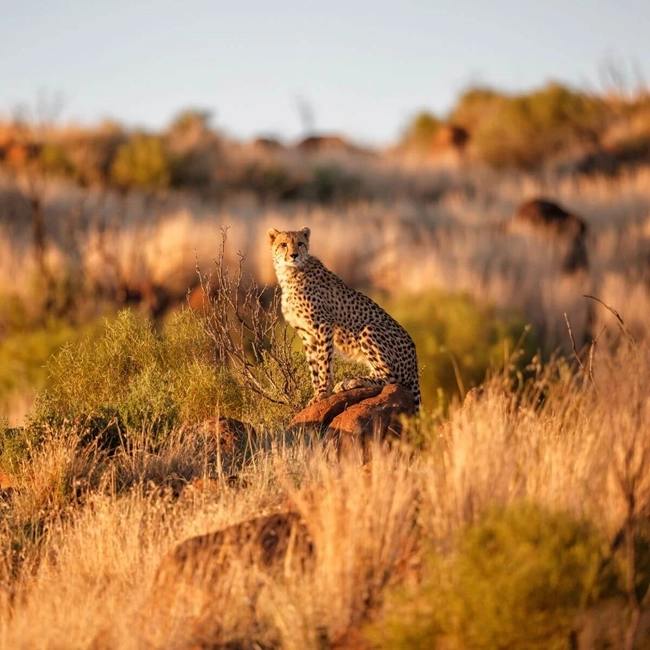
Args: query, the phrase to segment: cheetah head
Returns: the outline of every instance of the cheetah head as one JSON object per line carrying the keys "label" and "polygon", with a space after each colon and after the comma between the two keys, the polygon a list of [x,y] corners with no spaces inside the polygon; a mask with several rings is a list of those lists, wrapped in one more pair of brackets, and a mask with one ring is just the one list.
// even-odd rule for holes
{"label": "cheetah head", "polygon": [[301,268],[308,256],[309,245],[310,229],[305,227],[298,231],[279,231],[275,229],[269,229],[267,234],[271,248],[274,266],[278,270],[284,267],[290,267]]}

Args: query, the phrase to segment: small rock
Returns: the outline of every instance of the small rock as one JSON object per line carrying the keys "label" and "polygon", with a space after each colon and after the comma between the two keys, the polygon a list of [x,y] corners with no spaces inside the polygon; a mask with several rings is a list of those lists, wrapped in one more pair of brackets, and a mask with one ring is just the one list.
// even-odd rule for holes
{"label": "small rock", "polygon": [[372,386],[353,389],[333,394],[322,400],[308,406],[294,417],[289,425],[289,429],[300,428],[316,429],[318,433],[325,433],[331,422],[338,416],[351,406],[380,394],[382,390],[382,386]]}
{"label": "small rock", "polygon": [[0,490],[5,491],[16,489],[17,485],[15,478],[11,475],[1,470],[0,471]]}
{"label": "small rock", "polygon": [[163,559],[157,573],[156,583],[166,582],[170,576],[182,577],[198,576],[202,579],[215,579],[223,573],[225,567],[234,556],[245,559],[267,569],[277,568],[283,563],[290,550],[294,559],[302,561],[313,556],[313,547],[310,534],[301,516],[293,511],[254,518],[217,531],[190,538],[180,543]]}
{"label": "small rock", "polygon": [[371,441],[399,438],[402,433],[402,416],[411,416],[415,414],[415,404],[412,394],[408,390],[397,384],[385,385],[380,394],[357,403],[345,410],[331,421],[325,436],[325,440],[332,441],[335,445],[340,455],[362,451],[364,463],[369,460]]}
{"label": "small rock", "polygon": [[370,449],[369,442],[374,439],[382,440],[401,436],[402,430],[401,415],[411,416],[415,414],[415,404],[411,392],[396,383],[383,386],[364,387],[336,393],[304,409],[295,416],[290,424],[290,428],[304,428],[313,430],[323,435],[325,440],[331,442],[339,454],[361,449],[366,461]]}

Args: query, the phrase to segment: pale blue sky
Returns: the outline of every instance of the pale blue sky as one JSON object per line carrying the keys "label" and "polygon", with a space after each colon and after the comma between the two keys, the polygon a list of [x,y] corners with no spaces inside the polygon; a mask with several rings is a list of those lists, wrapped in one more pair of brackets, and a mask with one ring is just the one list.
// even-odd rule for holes
{"label": "pale blue sky", "polygon": [[607,60],[618,59],[630,70],[635,63],[650,78],[650,0],[548,1],[532,3],[525,0],[388,1],[333,0],[315,3],[307,0],[170,1],[118,0],[0,0],[0,114],[8,115],[19,102],[34,106],[39,92],[63,95],[63,121],[80,120],[89,124],[109,116],[132,126],[162,127],[179,110],[187,106],[214,109],[216,126],[239,138],[272,133],[291,139],[302,132],[296,98],[301,97],[313,107],[317,130],[342,132],[368,143],[386,143],[396,139],[410,116],[423,107],[444,115],[464,86],[478,82],[509,90],[530,89],[552,79],[598,90],[598,68]]}

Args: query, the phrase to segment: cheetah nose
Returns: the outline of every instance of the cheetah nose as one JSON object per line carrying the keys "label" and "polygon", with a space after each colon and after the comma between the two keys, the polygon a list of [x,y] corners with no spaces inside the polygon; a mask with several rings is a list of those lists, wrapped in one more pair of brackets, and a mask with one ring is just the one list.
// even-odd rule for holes
{"label": "cheetah nose", "polygon": [[298,257],[298,253],[291,253],[290,255],[292,259],[296,260]]}

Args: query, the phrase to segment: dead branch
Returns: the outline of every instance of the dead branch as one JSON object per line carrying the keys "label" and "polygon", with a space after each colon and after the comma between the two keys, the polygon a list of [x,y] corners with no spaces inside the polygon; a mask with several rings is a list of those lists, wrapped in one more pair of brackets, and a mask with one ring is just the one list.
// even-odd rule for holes
{"label": "dead branch", "polygon": [[629,339],[632,344],[636,344],[636,340],[627,327],[625,323],[619,313],[613,308],[600,299],[594,296],[586,294],[583,294],[583,297],[596,301],[602,305],[616,317],[618,327]]}
{"label": "dead branch", "polygon": [[225,364],[241,387],[250,391],[275,404],[295,405],[299,391],[296,379],[293,349],[294,337],[280,318],[280,295],[278,289],[274,292],[269,306],[265,309],[260,300],[267,287],[260,288],[253,280],[245,280],[244,271],[245,256],[238,252],[238,263],[234,275],[228,270],[225,253],[228,228],[224,228],[218,254],[213,271],[210,275],[203,274],[196,263],[204,301],[204,309],[200,317],[203,328],[215,345],[215,362]]}

